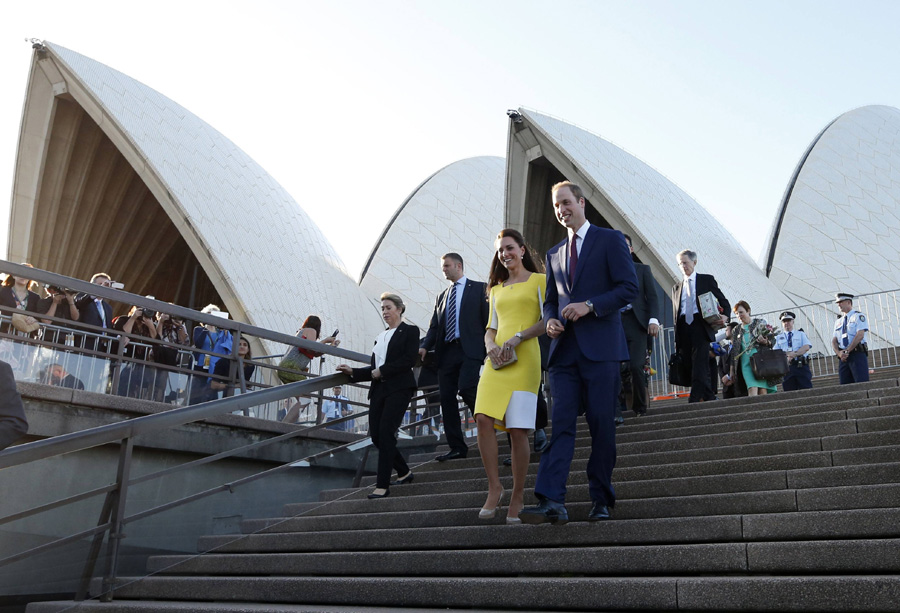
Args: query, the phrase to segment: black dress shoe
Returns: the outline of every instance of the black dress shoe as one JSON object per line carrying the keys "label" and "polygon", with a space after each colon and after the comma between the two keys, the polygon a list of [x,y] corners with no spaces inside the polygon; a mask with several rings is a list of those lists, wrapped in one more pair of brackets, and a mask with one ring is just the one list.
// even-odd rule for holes
{"label": "black dress shoe", "polygon": [[388,489],[385,489],[384,493],[382,494],[378,494],[374,492],[367,495],[368,500],[369,499],[379,499],[388,497],[390,493]]}
{"label": "black dress shoe", "polygon": [[392,486],[401,485],[405,484],[412,483],[414,478],[414,474],[410,471],[407,475],[394,481],[389,484]]}
{"label": "black dress shoe", "polygon": [[518,517],[522,523],[529,524],[535,524],[548,523],[562,525],[568,523],[568,517],[567,510],[564,504],[544,498],[537,506],[523,508]]}
{"label": "black dress shoe", "polygon": [[534,453],[542,453],[546,448],[548,444],[548,440],[544,429],[538,429],[534,431]]}
{"label": "black dress shoe", "polygon": [[511,456],[503,460],[502,463],[503,466],[510,467],[512,464]]}
{"label": "black dress shoe", "polygon": [[609,519],[610,515],[608,505],[595,501],[588,516],[588,521],[597,521]]}
{"label": "black dress shoe", "polygon": [[457,450],[452,450],[447,453],[436,457],[436,461],[442,462],[455,459],[463,459],[467,457],[467,453]]}
{"label": "black dress shoe", "polygon": [[614,422],[615,420],[615,426],[623,425],[625,422],[624,417],[620,416],[616,416]]}

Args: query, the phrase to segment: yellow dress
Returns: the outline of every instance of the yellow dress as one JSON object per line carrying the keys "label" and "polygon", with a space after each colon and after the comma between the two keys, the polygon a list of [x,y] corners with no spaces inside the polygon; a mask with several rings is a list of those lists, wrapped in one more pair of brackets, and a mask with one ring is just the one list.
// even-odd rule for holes
{"label": "yellow dress", "polygon": [[[517,362],[498,370],[492,368],[489,356],[486,360],[477,390],[475,414],[484,414],[501,422],[508,427],[533,428],[541,375],[541,362],[538,338],[530,338],[516,346]],[[497,329],[496,342],[500,346],[517,332],[526,330],[541,319],[546,286],[546,275],[533,272],[526,281],[506,286],[496,284],[490,291],[490,318],[488,329]]]}

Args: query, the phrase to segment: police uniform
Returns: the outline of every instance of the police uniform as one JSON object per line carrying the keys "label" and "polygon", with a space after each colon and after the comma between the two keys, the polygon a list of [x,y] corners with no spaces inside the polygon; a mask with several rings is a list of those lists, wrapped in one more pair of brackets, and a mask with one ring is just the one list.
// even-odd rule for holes
{"label": "police uniform", "polygon": [[[812,376],[808,361],[808,350],[802,355],[789,359],[789,371],[783,380],[783,391],[790,391],[812,388]],[[811,347],[811,341],[802,329],[789,332],[782,332],[776,336],[774,349],[781,349],[786,352],[796,351],[805,346]],[[785,311],[780,316],[780,321],[795,320],[794,312]]]}
{"label": "police uniform", "polygon": [[[839,349],[838,353],[849,347],[858,332],[865,331],[859,344],[851,350],[846,361],[839,361],[839,376],[841,384],[869,381],[867,335],[869,328],[869,322],[863,313],[852,308],[846,313],[841,315],[836,321],[834,327],[834,338]],[[854,296],[850,294],[838,293],[835,302],[839,303],[845,300],[853,300]]]}

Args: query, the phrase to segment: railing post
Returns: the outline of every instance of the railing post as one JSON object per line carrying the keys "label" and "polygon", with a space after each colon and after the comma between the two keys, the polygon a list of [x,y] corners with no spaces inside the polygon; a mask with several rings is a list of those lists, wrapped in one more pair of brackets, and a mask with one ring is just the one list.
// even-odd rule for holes
{"label": "railing post", "polygon": [[[86,599],[96,563],[103,540],[105,532],[100,532],[94,536],[89,550],[87,559],[83,570],[81,582],[75,597],[75,601],[82,601]],[[107,493],[98,521],[98,526],[108,523],[114,500],[118,494],[118,490]]]}
{"label": "railing post", "polygon": [[125,511],[133,448],[133,439],[129,437],[122,441],[117,472],[117,487],[113,501],[112,512],[112,523],[110,527],[107,551],[107,571],[104,577],[101,592],[101,601],[110,602],[113,598],[113,593],[117,571],[120,542],[125,536],[123,532]]}
{"label": "railing post", "polygon": [[361,480],[367,461],[372,445],[366,446],[366,447],[361,460],[357,468],[352,485],[353,488],[357,488],[360,486]]}

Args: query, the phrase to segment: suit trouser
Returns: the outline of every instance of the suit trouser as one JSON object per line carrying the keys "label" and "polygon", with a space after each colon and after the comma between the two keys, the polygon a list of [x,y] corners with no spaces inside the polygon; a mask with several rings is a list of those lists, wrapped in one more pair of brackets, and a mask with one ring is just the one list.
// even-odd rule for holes
{"label": "suit trouser", "polygon": [[622,321],[627,341],[630,358],[628,365],[631,374],[632,404],[631,409],[636,413],[646,413],[648,406],[648,396],[647,381],[644,368],[646,362],[648,333],[638,321],[632,309],[622,313]]}
{"label": "suit trouser", "polygon": [[5,362],[0,361],[0,450],[5,448],[26,434],[28,429],[28,424],[25,416],[23,403],[17,389],[11,366]]}
{"label": "suit trouser", "polygon": [[813,387],[811,382],[812,376],[810,369],[808,365],[797,366],[792,363],[789,368],[789,372],[785,377],[783,383],[783,391],[792,391],[802,389],[810,389]]}
{"label": "suit trouser", "polygon": [[535,488],[535,495],[559,502],[565,502],[567,479],[574,454],[577,419],[582,404],[591,435],[591,452],[587,467],[590,497],[593,501],[612,506],[615,502],[615,493],[610,480],[616,459],[614,414],[619,381],[620,362],[600,362],[589,360],[581,353],[574,338],[570,336],[562,341],[554,353],[549,369],[550,385],[553,396],[552,439],[541,457]]}
{"label": "suit trouser", "polygon": [[841,361],[839,367],[839,376],[840,384],[856,383],[869,381],[868,362],[867,354],[861,351],[854,351],[850,353],[846,362]]}
{"label": "suit trouser", "polygon": [[370,404],[369,417],[369,431],[373,444],[379,450],[376,484],[376,488],[389,488],[392,469],[397,471],[398,476],[404,476],[409,472],[409,468],[401,453],[397,448],[397,432],[402,422],[415,390],[409,388],[382,395],[381,390],[374,390]]}
{"label": "suit trouser", "polygon": [[457,393],[473,413],[480,370],[482,362],[467,357],[458,341],[445,345],[441,356],[438,375],[440,392],[442,416],[446,438],[451,451],[457,451],[467,455],[468,448],[461,426]]}
{"label": "suit trouser", "polygon": [[710,385],[709,358],[710,342],[705,323],[699,315],[695,314],[692,323],[688,326],[683,315],[679,315],[676,325],[676,342],[677,350],[689,360],[692,366],[691,387],[689,402],[698,402],[706,400],[712,400],[715,396]]}

